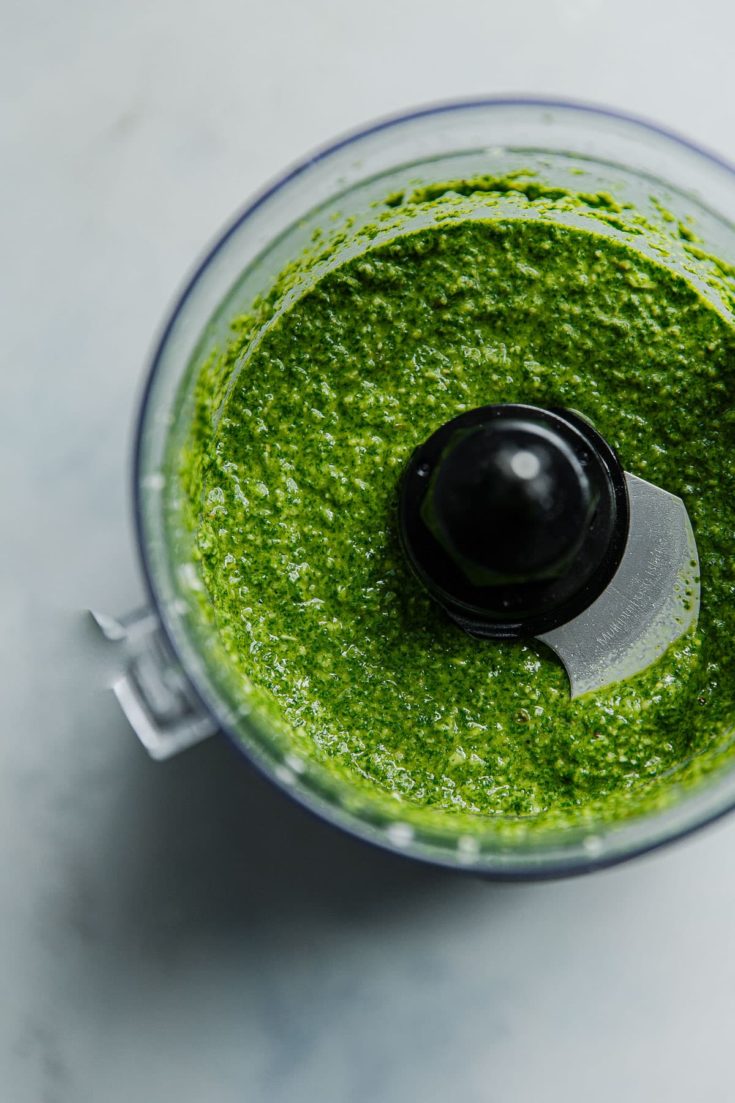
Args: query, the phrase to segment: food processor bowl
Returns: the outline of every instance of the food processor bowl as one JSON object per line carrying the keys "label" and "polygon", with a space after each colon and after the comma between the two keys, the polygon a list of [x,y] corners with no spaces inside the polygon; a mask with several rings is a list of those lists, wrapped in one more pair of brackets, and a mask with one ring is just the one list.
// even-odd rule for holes
{"label": "food processor bowl", "polygon": [[380,122],[341,139],[297,164],[257,196],[229,225],[197,267],[181,293],[155,349],[142,400],[134,448],[133,484],[137,537],[152,608],[120,621],[97,617],[108,638],[128,640],[127,667],[114,687],[124,709],[153,756],[162,758],[220,731],[265,775],[314,813],[359,837],[415,858],[496,878],[537,878],[584,872],[625,859],[681,836],[735,807],[735,755],[730,762],[724,742],[711,752],[719,758],[700,784],[680,788],[672,776],[669,797],[656,811],[614,823],[587,822],[560,832],[502,834],[491,816],[469,833],[448,811],[418,818],[406,802],[380,800],[292,750],[287,735],[255,708],[230,670],[206,610],[206,598],[192,558],[192,535],[181,522],[176,464],[189,432],[197,373],[214,349],[226,342],[230,320],[269,288],[279,273],[308,249],[315,235],[345,226],[343,256],[385,197],[422,183],[530,170],[551,185],[609,194],[636,211],[675,219],[695,227],[702,249],[735,264],[735,171],[721,160],[679,137],[637,119],[583,105],[532,100],[490,99],[432,106]]}

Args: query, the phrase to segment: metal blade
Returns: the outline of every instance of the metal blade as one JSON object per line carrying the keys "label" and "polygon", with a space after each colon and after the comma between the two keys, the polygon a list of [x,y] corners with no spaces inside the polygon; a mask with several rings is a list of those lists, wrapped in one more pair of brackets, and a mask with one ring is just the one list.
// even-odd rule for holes
{"label": "metal blade", "polygon": [[698,618],[700,603],[700,575],[697,548],[687,511],[681,499],[635,476],[626,473],[630,504],[630,528],[625,552],[611,583],[593,604],[567,624],[537,637],[557,654],[569,676],[572,698],[629,678],[655,662]]}

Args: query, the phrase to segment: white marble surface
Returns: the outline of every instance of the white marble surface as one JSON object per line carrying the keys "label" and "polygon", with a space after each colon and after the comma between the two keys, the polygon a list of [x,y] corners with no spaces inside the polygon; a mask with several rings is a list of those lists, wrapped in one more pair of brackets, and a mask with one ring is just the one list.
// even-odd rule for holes
{"label": "white marble surface", "polygon": [[162,767],[147,761],[107,691],[109,661],[96,647],[79,611],[91,604],[115,612],[136,604],[141,594],[128,517],[127,480],[130,428],[151,337],[193,256],[250,191],[295,156],[359,121],[427,99],[486,92],[539,91],[607,102],[660,119],[735,159],[735,99],[731,83],[735,8],[726,2],[694,5],[677,0],[373,1],[253,0],[3,0],[0,42],[0,231],[2,550],[0,561],[0,638],[4,720],[0,754],[0,1092],[3,1103],[261,1103],[386,1103],[453,1098],[482,1103],[729,1100],[735,1003],[735,818],[629,867],[575,881],[528,887],[493,887],[418,867],[364,848],[309,819],[251,774],[217,741]]}

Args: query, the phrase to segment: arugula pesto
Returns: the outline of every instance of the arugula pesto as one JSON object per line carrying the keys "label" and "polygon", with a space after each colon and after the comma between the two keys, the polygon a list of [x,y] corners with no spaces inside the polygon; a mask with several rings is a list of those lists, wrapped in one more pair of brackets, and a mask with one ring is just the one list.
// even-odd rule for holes
{"label": "arugula pesto", "polygon": [[[695,779],[707,752],[724,745],[735,714],[735,558],[735,418],[731,399],[735,369],[735,329],[724,305],[683,272],[641,249],[611,199],[531,193],[519,195],[515,214],[460,217],[450,204],[443,218],[365,237],[359,251],[331,265],[286,304],[278,288],[233,323],[231,342],[201,370],[200,405],[181,467],[198,567],[217,633],[244,688],[260,694],[299,753],[338,773],[356,787],[472,819],[531,817],[539,828],[624,817],[665,801],[671,784]],[[648,670],[628,682],[571,702],[563,668],[543,645],[472,640],[447,619],[412,577],[398,546],[395,515],[398,480],[411,451],[445,421],[475,406],[509,402],[571,407],[587,415],[618,452],[626,469],[684,498],[695,530],[703,572],[700,622]],[[559,210],[582,206],[586,218],[574,223],[549,212],[531,218],[537,197]],[[455,182],[421,197],[424,208],[460,190]],[[404,202],[400,194],[386,201],[392,213]]]}

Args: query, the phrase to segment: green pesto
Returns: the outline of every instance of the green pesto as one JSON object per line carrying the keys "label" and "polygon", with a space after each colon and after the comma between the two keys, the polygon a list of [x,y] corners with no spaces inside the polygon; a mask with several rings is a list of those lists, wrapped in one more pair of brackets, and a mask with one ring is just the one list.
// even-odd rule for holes
{"label": "green pesto", "polygon": [[[734,621],[735,417],[730,401],[735,369],[735,330],[721,302],[717,306],[684,275],[636,249],[639,228],[616,234],[619,207],[608,195],[578,196],[588,222],[557,221],[553,211],[574,205],[568,192],[525,184],[521,202],[551,201],[544,217],[442,218],[391,236],[364,234],[363,251],[324,273],[281,312],[283,285],[232,324],[232,342],[201,372],[200,401],[182,469],[199,570],[219,638],[244,689],[265,700],[296,751],[364,791],[486,823],[488,817],[532,817],[539,828],[620,818],[662,803],[675,779],[694,780],[707,753],[727,745],[735,709]],[[397,543],[395,510],[398,479],[411,451],[444,421],[476,406],[504,401],[569,406],[586,414],[618,450],[626,469],[683,497],[695,528],[702,569],[702,609],[698,626],[638,678],[573,702],[562,667],[542,645],[477,642],[448,622],[409,573]],[[423,192],[421,204],[464,194],[456,181]],[[391,215],[417,199],[397,193],[385,201]]]}

